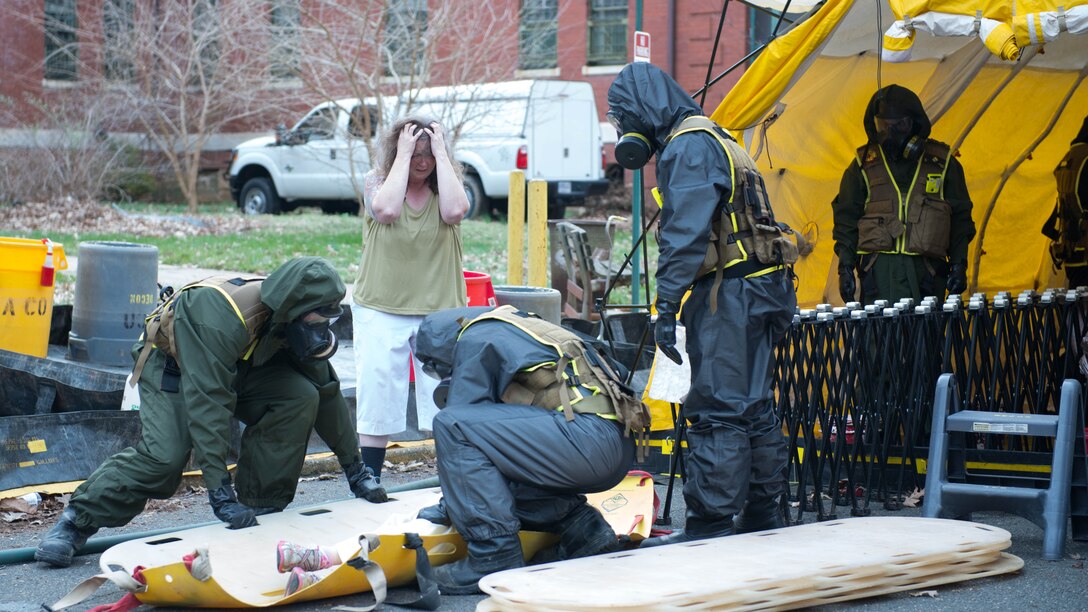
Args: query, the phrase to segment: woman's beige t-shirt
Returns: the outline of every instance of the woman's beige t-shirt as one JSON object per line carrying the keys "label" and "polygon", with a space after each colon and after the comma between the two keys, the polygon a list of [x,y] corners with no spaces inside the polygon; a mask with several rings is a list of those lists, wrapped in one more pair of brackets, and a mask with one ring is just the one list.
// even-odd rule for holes
{"label": "woman's beige t-shirt", "polygon": [[462,263],[463,250],[459,225],[447,225],[441,218],[437,194],[432,194],[422,211],[415,211],[405,202],[399,219],[391,224],[381,224],[368,214],[359,275],[354,286],[353,299],[359,305],[391,314],[410,315],[424,315],[435,311],[468,305]]}

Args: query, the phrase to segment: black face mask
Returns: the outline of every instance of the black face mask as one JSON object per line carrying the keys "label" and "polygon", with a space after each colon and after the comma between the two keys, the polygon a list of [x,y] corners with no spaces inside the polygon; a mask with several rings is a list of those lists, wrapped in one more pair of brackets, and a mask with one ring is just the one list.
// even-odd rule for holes
{"label": "black face mask", "polygon": [[427,375],[438,380],[443,380],[451,378],[452,374],[452,370],[450,366],[429,360],[421,360],[423,372]]}
{"label": "black face mask", "polygon": [[917,136],[912,136],[913,122],[909,117],[905,117],[893,119],[883,119],[878,116],[875,120],[875,125],[879,142],[888,154],[910,160],[916,158],[921,152],[924,145],[924,140]]}
{"label": "black face mask", "polygon": [[646,136],[634,131],[624,131],[621,121],[617,113],[611,111],[606,115],[608,120],[617,133],[621,135],[615,146],[615,158],[622,167],[629,170],[638,170],[645,166],[654,152],[653,144]]}
{"label": "black face mask", "polygon": [[436,387],[433,393],[433,397],[436,407],[443,409],[447,404],[447,403],[451,380],[450,378],[443,378]]}
{"label": "black face mask", "polygon": [[285,329],[285,335],[288,346],[294,355],[303,360],[327,360],[334,355],[338,347],[337,338],[331,330],[331,326],[338,317],[330,317],[324,316],[315,311],[311,311],[287,325]]}

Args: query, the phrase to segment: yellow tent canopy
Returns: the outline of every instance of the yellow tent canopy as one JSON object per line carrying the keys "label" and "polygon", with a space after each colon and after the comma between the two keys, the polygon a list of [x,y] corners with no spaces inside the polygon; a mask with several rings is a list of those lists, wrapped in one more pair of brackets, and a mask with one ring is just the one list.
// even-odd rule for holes
{"label": "yellow tent canopy", "polygon": [[[831,206],[843,172],[866,137],[862,124],[865,106],[877,87],[897,83],[917,91],[934,123],[932,137],[952,145],[965,169],[978,233],[970,248],[969,290],[991,292],[1065,285],[1064,275],[1053,269],[1041,228],[1053,209],[1056,197],[1053,171],[1088,112],[1088,35],[1083,34],[1088,17],[1083,1],[1064,2],[1060,14],[1055,0],[1005,1],[831,0],[813,4],[813,11],[768,46],[721,103],[711,117],[742,139],[762,170],[778,216],[815,242],[815,249],[797,264],[800,304],[839,303],[833,248]],[[980,29],[954,30],[960,35],[942,35],[948,28],[921,26],[930,12],[969,18]],[[910,22],[909,61],[888,47],[888,30],[905,23]],[[1000,45],[984,45],[981,14],[1009,30]],[[752,0],[752,4],[781,7],[781,2]],[[1035,34],[1018,36],[1037,23]]]}

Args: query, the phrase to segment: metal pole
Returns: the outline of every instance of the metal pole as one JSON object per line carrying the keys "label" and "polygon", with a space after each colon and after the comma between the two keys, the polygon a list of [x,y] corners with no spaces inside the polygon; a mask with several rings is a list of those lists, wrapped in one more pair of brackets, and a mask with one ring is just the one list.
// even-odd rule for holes
{"label": "metal pole", "polygon": [[[640,302],[641,258],[637,248],[639,239],[644,230],[642,226],[642,199],[643,183],[642,170],[635,170],[633,174],[632,227],[631,288],[631,302],[636,304]],[[643,0],[636,0],[635,17],[635,31],[641,31],[642,25]]]}

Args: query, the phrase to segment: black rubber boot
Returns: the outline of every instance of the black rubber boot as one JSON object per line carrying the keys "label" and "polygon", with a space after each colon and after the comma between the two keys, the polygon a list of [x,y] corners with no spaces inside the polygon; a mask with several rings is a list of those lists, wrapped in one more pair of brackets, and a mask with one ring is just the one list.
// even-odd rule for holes
{"label": "black rubber boot", "polygon": [[56,567],[67,567],[71,565],[75,553],[84,545],[89,537],[97,532],[98,528],[79,528],[74,524],[75,512],[70,506],[64,510],[58,522],[45,536],[39,544],[34,555],[35,560]]}
{"label": "black rubber boot", "polygon": [[530,560],[533,565],[578,558],[618,551],[622,548],[622,544],[613,529],[596,508],[583,503],[558,523],[556,531],[559,536],[558,544],[541,550]]}
{"label": "black rubber boot", "polygon": [[440,593],[448,595],[468,595],[481,593],[478,580],[489,574],[509,569],[519,568],[525,566],[520,540],[516,534],[481,541],[467,541],[468,557],[455,562],[434,568],[434,578],[438,584]]}
{"label": "black rubber boot", "polygon": [[362,463],[370,470],[376,480],[379,484],[387,448],[364,447],[360,447],[361,459]]}
{"label": "black rubber boot", "polygon": [[446,526],[450,526],[451,524],[446,507],[444,503],[444,498],[440,498],[439,503],[423,508],[417,514],[417,518],[423,519],[435,524]]}
{"label": "black rubber boot", "polygon": [[721,519],[714,521],[706,521],[698,517],[688,516],[684,530],[675,532],[669,535],[651,538],[642,541],[640,548],[680,543],[734,535],[735,531],[733,521],[729,519]]}
{"label": "black rubber boot", "polygon": [[744,508],[734,517],[734,526],[736,533],[741,534],[781,528],[787,526],[779,499],[773,499],[763,500],[753,500],[745,503]]}

